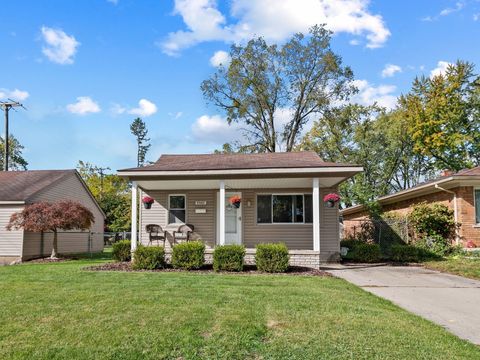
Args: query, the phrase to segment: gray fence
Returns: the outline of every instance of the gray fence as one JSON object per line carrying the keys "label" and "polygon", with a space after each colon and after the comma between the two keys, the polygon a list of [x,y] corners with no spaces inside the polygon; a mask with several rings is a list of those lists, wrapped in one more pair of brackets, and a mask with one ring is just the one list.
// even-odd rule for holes
{"label": "gray fence", "polygon": [[409,228],[408,219],[395,219],[378,219],[344,220],[343,222],[342,239],[353,239],[368,242],[377,243],[383,248],[389,247],[393,244],[400,243],[411,243],[411,233]]}

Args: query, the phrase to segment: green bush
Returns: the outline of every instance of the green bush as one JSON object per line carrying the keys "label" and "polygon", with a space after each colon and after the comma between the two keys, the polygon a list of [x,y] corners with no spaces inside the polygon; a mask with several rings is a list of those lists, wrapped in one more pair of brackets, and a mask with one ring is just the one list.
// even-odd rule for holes
{"label": "green bush", "polygon": [[188,270],[201,268],[204,264],[205,246],[202,242],[198,241],[193,241],[191,242],[186,242],[178,244],[173,246],[172,255],[172,260],[171,260],[173,268],[178,268]]}
{"label": "green bush", "polygon": [[450,240],[446,239],[440,235],[429,235],[431,236],[426,236],[416,242],[416,246],[425,250],[439,257],[445,256],[449,254],[453,248]]}
{"label": "green bush", "polygon": [[286,245],[282,243],[269,243],[267,244],[258,244],[256,247],[255,262],[258,270],[261,271],[274,273],[275,272],[284,272],[288,270],[289,262],[289,256],[288,249]]}
{"label": "green bush", "polygon": [[131,241],[129,240],[122,240],[117,242],[112,245],[112,256],[114,260],[119,261],[130,261],[131,259]]}
{"label": "green bush", "polygon": [[340,243],[340,247],[345,247],[349,249],[349,251],[351,251],[358,245],[364,243],[358,240],[348,239],[346,240],[341,240]]}
{"label": "green bush", "polygon": [[242,271],[243,269],[245,253],[245,247],[241,245],[224,245],[224,246],[216,246],[213,255],[213,267],[215,271]]}
{"label": "green bush", "polygon": [[350,254],[349,258],[354,261],[358,262],[371,263],[379,262],[381,259],[381,250],[378,244],[362,243],[354,247]]}
{"label": "green bush", "polygon": [[139,246],[135,251],[133,261],[132,268],[136,270],[151,270],[163,268],[165,267],[165,252],[163,247],[157,247],[153,246],[151,247]]}
{"label": "green bush", "polygon": [[417,236],[421,237],[421,238],[433,236],[439,236],[447,240],[452,240],[455,234],[456,225],[454,219],[454,211],[449,208],[445,205],[438,203],[428,204],[424,202],[415,206],[409,216],[409,221],[413,228]]}
{"label": "green bush", "polygon": [[398,262],[418,262],[420,259],[420,252],[418,248],[413,246],[406,245],[395,244],[391,246],[391,260]]}

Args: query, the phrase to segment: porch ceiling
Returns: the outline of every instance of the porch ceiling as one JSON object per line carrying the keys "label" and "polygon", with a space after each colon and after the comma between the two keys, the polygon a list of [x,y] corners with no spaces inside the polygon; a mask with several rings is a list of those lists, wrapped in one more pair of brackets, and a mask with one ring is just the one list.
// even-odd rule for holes
{"label": "porch ceiling", "polygon": [[[312,178],[259,178],[257,179],[225,179],[225,189],[265,189],[288,188],[312,188]],[[216,179],[188,180],[152,180],[142,179],[137,181],[138,186],[145,190],[188,190],[211,189],[219,189],[220,181]],[[324,178],[319,178],[319,183],[320,187],[332,187],[346,179],[343,177],[326,177]]]}

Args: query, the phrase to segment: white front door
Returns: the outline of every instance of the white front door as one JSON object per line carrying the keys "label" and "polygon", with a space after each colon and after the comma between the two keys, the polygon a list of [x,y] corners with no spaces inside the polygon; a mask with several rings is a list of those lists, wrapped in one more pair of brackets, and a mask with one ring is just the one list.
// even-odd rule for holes
{"label": "white front door", "polygon": [[[230,200],[233,196],[237,196],[241,199],[241,192],[226,192],[225,195],[225,244],[241,244],[242,242],[241,234],[242,228],[242,200],[238,205],[232,204]],[[217,211],[217,224],[220,222],[219,218],[220,214],[220,211]],[[217,231],[219,231],[219,226],[217,225]],[[217,204],[221,203],[217,200]]]}

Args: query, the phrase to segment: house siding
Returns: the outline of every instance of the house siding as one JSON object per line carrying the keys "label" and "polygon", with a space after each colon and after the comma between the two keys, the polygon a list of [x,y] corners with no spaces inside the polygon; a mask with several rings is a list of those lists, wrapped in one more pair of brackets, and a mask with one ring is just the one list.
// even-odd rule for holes
{"label": "house siding", "polygon": [[21,211],[24,207],[24,205],[0,205],[0,264],[8,264],[21,258],[22,254],[22,250],[23,230],[16,230],[8,231],[6,228],[12,214]]}
{"label": "house siding", "polygon": [[[181,190],[170,190],[168,191],[150,191],[141,194],[150,196],[156,200],[150,209],[140,208],[140,240],[142,244],[148,244],[148,234],[145,229],[147,224],[157,224],[165,227],[168,222],[168,194],[185,194],[187,198],[187,222],[195,226],[194,238],[202,239],[206,244],[208,248],[213,248],[216,242],[217,200],[217,190],[193,190],[189,191]],[[254,248],[258,243],[273,242],[284,242],[289,249],[300,250],[313,250],[313,224],[256,224],[256,195],[268,193],[311,193],[313,189],[307,189],[235,189],[235,192],[242,192],[242,232],[243,244],[248,248]],[[326,208],[321,200],[320,213],[320,258],[325,261],[332,260],[339,254],[339,238],[338,207]],[[167,234],[166,246],[168,250],[172,243],[171,234]],[[328,193],[337,190],[324,188],[320,192],[321,197]],[[195,208],[207,209],[205,214],[195,214]],[[206,201],[206,205],[195,206],[195,201]]]}
{"label": "house siding", "polygon": [[[81,253],[90,251],[95,252],[99,252],[103,250],[104,217],[76,174],[72,173],[61,180],[44,189],[33,197],[30,202],[70,200],[78,201],[92,212],[96,221],[92,226],[91,231],[94,232],[91,239],[91,249],[89,249],[88,238],[89,240],[89,231],[81,233],[74,231],[70,233],[66,232],[58,234],[58,253]],[[52,249],[53,237],[53,233],[44,233],[43,240],[40,233],[25,232],[24,236],[23,255],[23,259],[27,259],[50,254]]]}
{"label": "house siding", "polygon": [[[460,238],[462,242],[473,241],[480,248],[480,229],[475,222],[474,190],[474,186],[461,186],[447,190],[456,192],[457,200],[457,211],[458,221],[461,225],[459,231]],[[405,218],[412,210],[415,205],[422,202],[433,203],[441,203],[454,210],[453,198],[453,194],[442,191],[435,191],[425,195],[419,196],[389,204],[382,205],[383,212],[391,212]],[[353,233],[354,226],[358,228],[360,220],[364,220],[368,218],[368,214],[362,210],[352,213],[343,215],[344,221],[344,236]]]}

